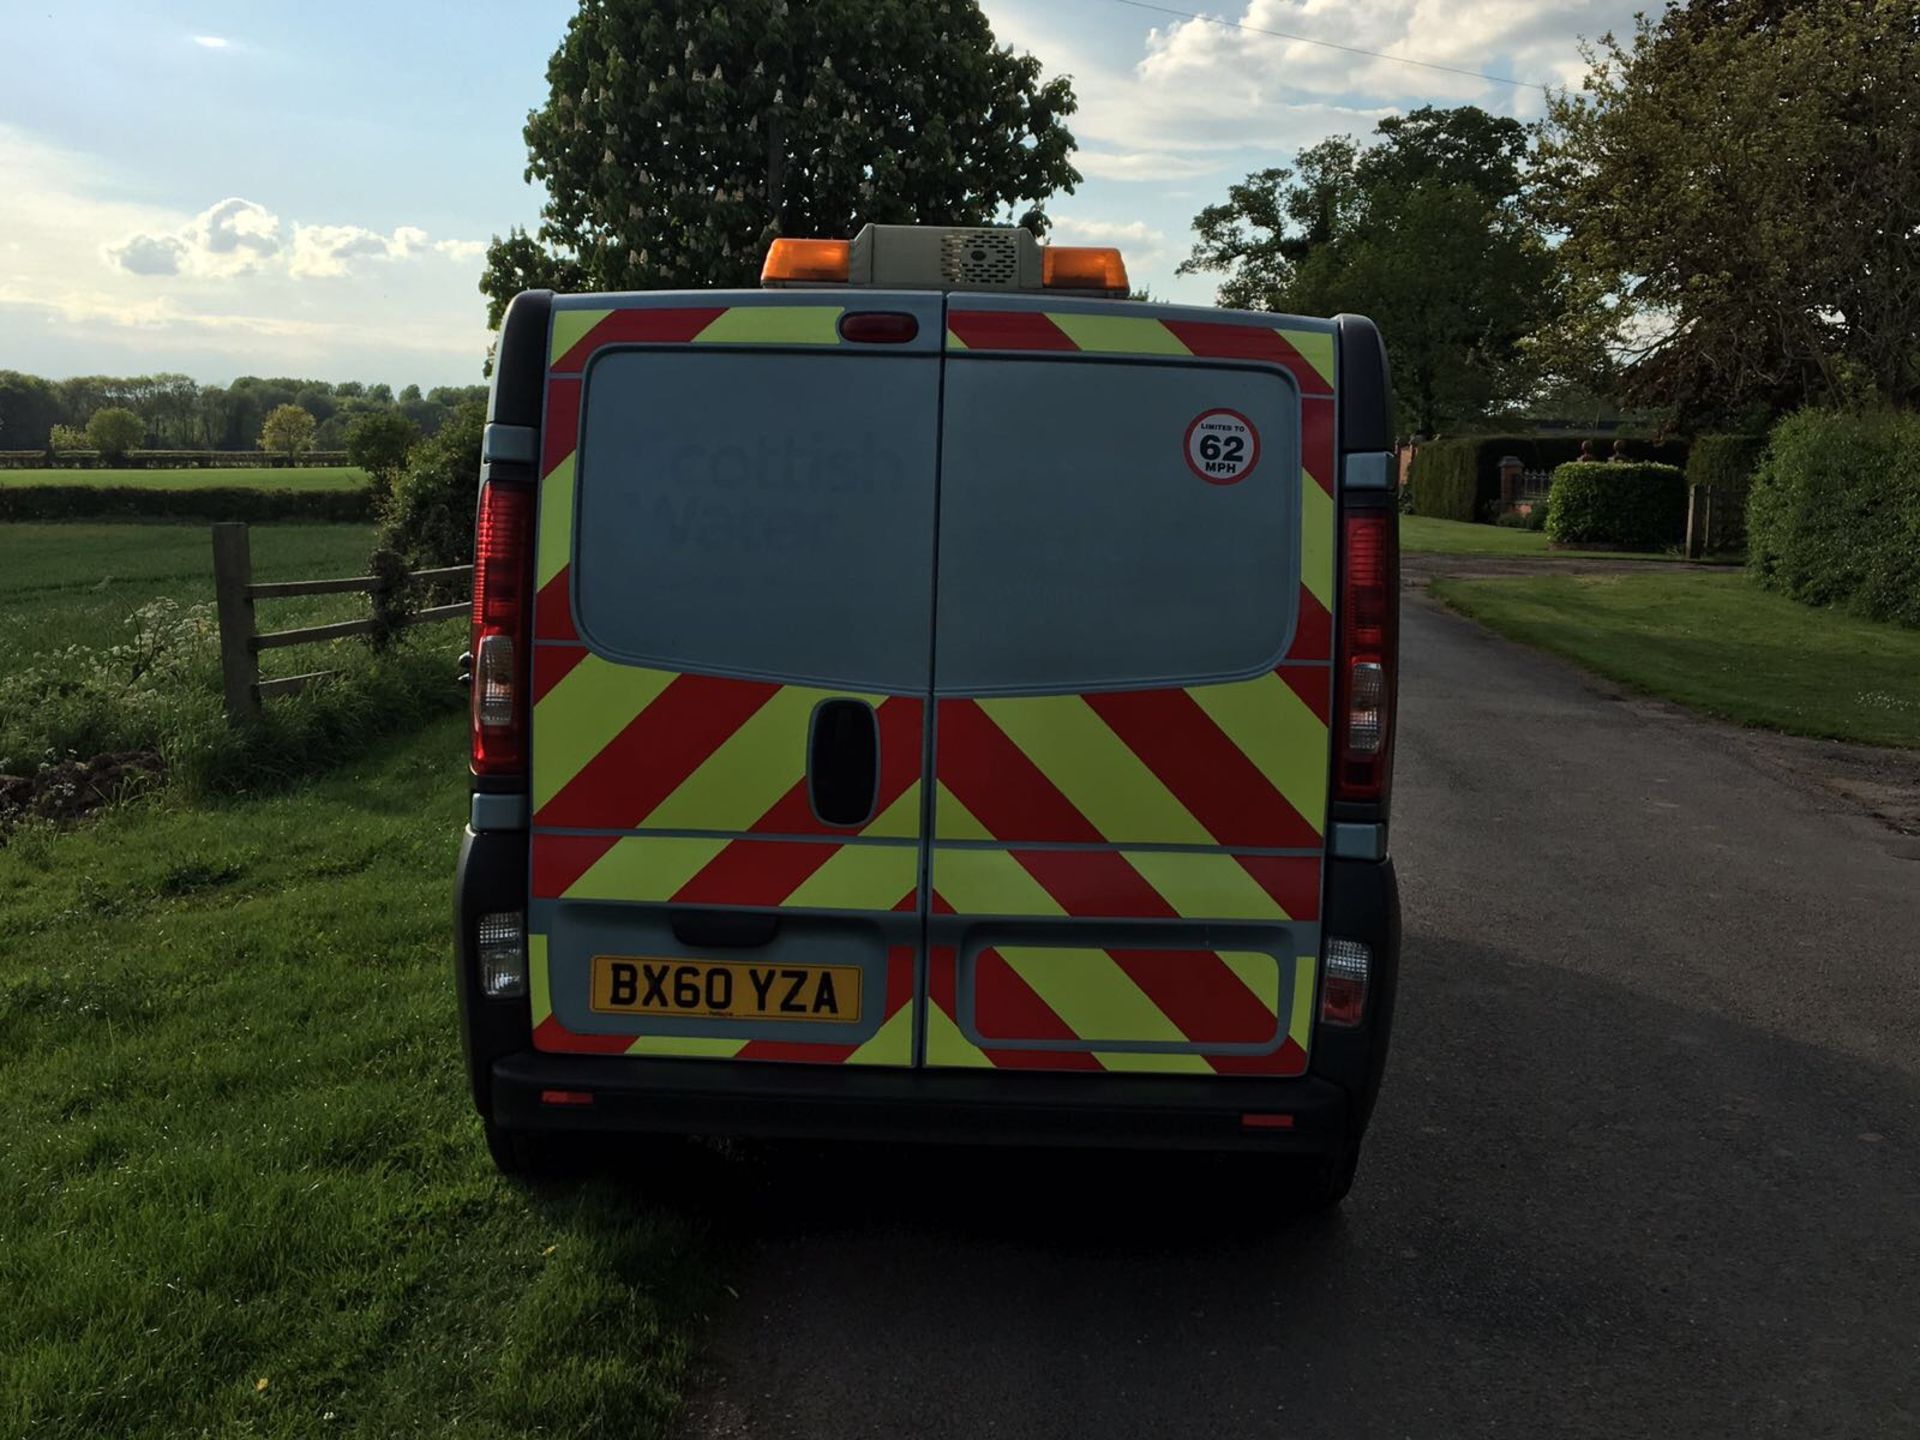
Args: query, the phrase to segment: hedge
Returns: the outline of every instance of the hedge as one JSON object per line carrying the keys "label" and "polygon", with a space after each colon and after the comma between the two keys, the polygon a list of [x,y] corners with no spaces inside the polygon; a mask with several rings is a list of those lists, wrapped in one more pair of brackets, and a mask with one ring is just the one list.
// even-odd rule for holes
{"label": "hedge", "polygon": [[1575,462],[1559,465],[1553,473],[1546,530],[1550,541],[1561,544],[1599,544],[1639,550],[1658,550],[1683,541],[1687,511],[1687,481],[1678,466],[1649,462]]}
{"label": "hedge", "polygon": [[1491,434],[1442,439],[1423,445],[1416,451],[1410,474],[1414,513],[1449,520],[1490,521],[1499,505],[1501,460],[1510,455],[1518,458],[1526,470],[1549,470],[1579,459],[1582,444],[1590,442],[1595,452],[1605,457],[1616,438],[1625,438],[1632,460],[1682,465],[1688,460],[1688,445],[1679,441],[1660,442],[1612,436]]}
{"label": "hedge", "polygon": [[104,460],[96,450],[72,450],[52,454],[44,450],[0,450],[0,469],[26,469],[43,470],[109,468],[289,468],[346,466],[349,462],[346,451],[307,450],[289,462],[284,455],[268,451],[134,450],[118,460]]}
{"label": "hedge", "polygon": [[1771,434],[1768,458],[1753,481],[1748,503],[1749,569],[1761,584],[1805,603],[1838,605],[1869,618],[1920,627],[1920,415],[1889,413],[1856,415],[1806,409],[1782,421]]}
{"label": "hedge", "polygon": [[1686,476],[1689,486],[1703,484],[1738,491],[1746,489],[1765,455],[1768,438],[1763,435],[1712,434],[1699,436],[1687,453]]}
{"label": "hedge", "polygon": [[37,485],[0,487],[0,522],[84,519],[181,520],[270,522],[287,521],[363,522],[374,519],[373,497],[369,491],[272,491],[239,487],[168,489],[125,486]]}

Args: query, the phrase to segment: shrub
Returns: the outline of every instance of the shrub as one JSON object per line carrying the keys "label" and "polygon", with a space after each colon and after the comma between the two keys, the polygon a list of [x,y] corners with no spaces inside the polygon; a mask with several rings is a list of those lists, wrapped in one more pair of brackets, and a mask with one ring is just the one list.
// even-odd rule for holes
{"label": "shrub", "polygon": [[420,438],[419,426],[399,411],[380,411],[361,416],[352,423],[346,436],[346,452],[350,462],[367,472],[377,495],[383,498],[392,494],[396,478],[404,468],[410,451]]}
{"label": "shrub", "polygon": [[1767,458],[1753,481],[1748,504],[1749,570],[1760,583],[1804,603],[1840,605],[1867,617],[1920,627],[1920,416],[1887,412],[1859,415],[1806,409],[1782,421],[1771,434]]}
{"label": "shrub", "polygon": [[1493,523],[1501,528],[1520,529],[1528,529],[1535,528],[1530,523],[1530,517],[1513,511],[1508,511],[1497,515]]}
{"label": "shrub", "polygon": [[1410,472],[1414,513],[1435,518],[1470,522],[1483,517],[1485,497],[1478,492],[1476,465],[1479,442],[1470,437],[1436,440],[1421,446],[1415,453]]}
{"label": "shrub", "polygon": [[473,530],[485,410],[480,403],[461,405],[436,433],[415,445],[381,516],[379,546],[397,553],[409,569],[465,564],[473,559]]}
{"label": "shrub", "polygon": [[1544,531],[1547,527],[1551,510],[1550,496],[1534,500],[1526,519],[1526,528],[1531,531]]}
{"label": "shrub", "polygon": [[1736,491],[1745,491],[1766,452],[1767,438],[1763,435],[1714,434],[1697,437],[1688,453],[1685,476],[1689,485],[1705,484]]}
{"label": "shrub", "polygon": [[373,519],[372,497],[368,491],[266,491],[254,488],[163,489],[128,486],[48,485],[0,486],[0,522],[105,519],[279,522],[294,521],[352,522]]}
{"label": "shrub", "polygon": [[50,430],[49,449],[58,455],[65,456],[91,449],[92,445],[84,428],[57,423]]}
{"label": "shrub", "polygon": [[1640,550],[1655,550],[1680,543],[1684,536],[1687,501],[1686,480],[1679,467],[1656,463],[1573,462],[1560,465],[1554,472],[1549,498],[1550,513],[1544,528],[1555,543],[1605,544]]}
{"label": "shrub", "polygon": [[88,420],[85,433],[90,444],[104,458],[117,461],[139,445],[145,437],[145,424],[134,411],[121,407],[107,407],[95,412]]}
{"label": "shrub", "polygon": [[[1414,512],[1439,518],[1475,521],[1492,520],[1498,504],[1500,462],[1509,455],[1519,458],[1527,470],[1547,470],[1579,459],[1582,443],[1590,441],[1597,455],[1608,455],[1616,437],[1490,434],[1439,440],[1417,449],[1412,472],[1416,480],[1433,473],[1442,477],[1440,490],[1431,499],[1417,498]],[[1631,462],[1654,461],[1678,465],[1686,462],[1689,447],[1678,441],[1656,442],[1626,436],[1625,442]]]}

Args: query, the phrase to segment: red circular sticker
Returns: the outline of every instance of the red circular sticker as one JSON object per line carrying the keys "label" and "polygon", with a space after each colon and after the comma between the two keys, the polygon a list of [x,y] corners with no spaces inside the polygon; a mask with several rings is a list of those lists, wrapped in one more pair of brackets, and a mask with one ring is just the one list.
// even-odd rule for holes
{"label": "red circular sticker", "polygon": [[1253,468],[1259,456],[1259,439],[1256,429],[1246,417],[1231,409],[1217,408],[1201,413],[1187,428],[1184,445],[1186,462],[1195,475],[1211,484],[1228,485],[1240,482]]}

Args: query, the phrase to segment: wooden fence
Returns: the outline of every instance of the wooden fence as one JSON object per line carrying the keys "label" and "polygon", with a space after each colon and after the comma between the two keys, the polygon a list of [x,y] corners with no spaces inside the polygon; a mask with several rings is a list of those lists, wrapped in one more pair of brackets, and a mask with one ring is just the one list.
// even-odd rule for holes
{"label": "wooden fence", "polygon": [[[225,708],[229,721],[238,722],[258,716],[263,696],[295,693],[333,671],[318,671],[261,681],[258,659],[260,651],[374,633],[382,623],[371,617],[259,634],[254,609],[257,600],[341,593],[383,594],[389,583],[376,576],[273,582],[253,582],[248,524],[231,522],[211,526]],[[471,602],[463,601],[404,614],[397,623],[406,627],[467,616]],[[472,564],[408,572],[394,582],[472,579]]]}

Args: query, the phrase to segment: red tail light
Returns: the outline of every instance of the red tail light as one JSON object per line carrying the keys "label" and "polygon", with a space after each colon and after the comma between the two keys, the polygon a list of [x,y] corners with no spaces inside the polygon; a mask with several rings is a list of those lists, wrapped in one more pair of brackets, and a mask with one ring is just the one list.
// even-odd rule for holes
{"label": "red tail light", "polygon": [[471,764],[475,775],[509,775],[523,771],[526,761],[529,655],[528,617],[531,597],[533,490],[489,481],[481,489],[477,521],[472,620]]}
{"label": "red tail light", "polygon": [[1391,770],[1398,608],[1397,537],[1393,512],[1370,510],[1347,513],[1342,520],[1341,591],[1336,667],[1338,686],[1335,798],[1342,801],[1376,802],[1384,799]]}

